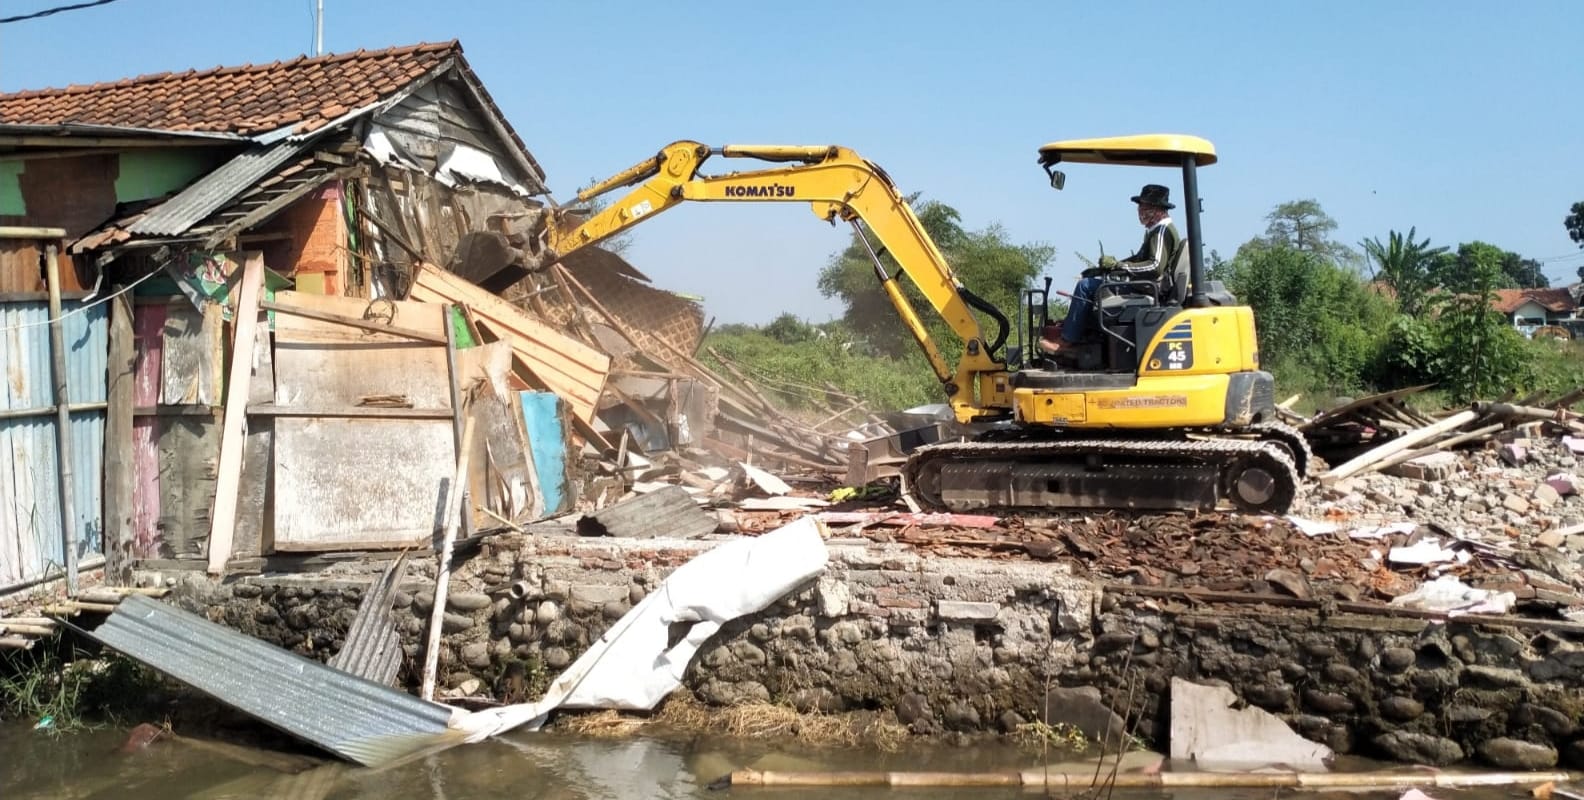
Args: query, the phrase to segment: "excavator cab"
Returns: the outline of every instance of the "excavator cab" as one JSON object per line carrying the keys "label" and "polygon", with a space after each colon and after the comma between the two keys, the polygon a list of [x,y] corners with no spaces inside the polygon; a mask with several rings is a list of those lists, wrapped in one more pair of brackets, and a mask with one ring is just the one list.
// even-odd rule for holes
{"label": "excavator cab", "polygon": [[[1199,216],[1201,207],[1197,184],[1197,169],[1216,162],[1214,146],[1202,138],[1182,135],[1160,134],[1052,142],[1039,149],[1039,161],[1055,190],[1065,187],[1066,175],[1057,165],[1082,164],[1176,168],[1182,172],[1182,206],[1186,214],[1187,234],[1169,256],[1160,280],[1141,280],[1120,271],[1104,275],[1091,310],[1090,333],[1079,347],[1067,349],[1060,364],[1048,359],[1041,366],[1085,372],[1137,372],[1141,353],[1172,309],[1208,305],[1231,305],[1236,302],[1219,287],[1204,286]],[[1196,297],[1193,287],[1203,287]]]}

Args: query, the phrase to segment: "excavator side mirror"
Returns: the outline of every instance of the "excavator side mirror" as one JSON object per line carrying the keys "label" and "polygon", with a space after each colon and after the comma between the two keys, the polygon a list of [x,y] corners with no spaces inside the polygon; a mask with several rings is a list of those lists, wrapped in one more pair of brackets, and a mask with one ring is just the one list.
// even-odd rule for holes
{"label": "excavator side mirror", "polygon": [[1047,167],[1047,171],[1050,179],[1050,184],[1052,188],[1059,191],[1064,188],[1066,177],[1064,172]]}

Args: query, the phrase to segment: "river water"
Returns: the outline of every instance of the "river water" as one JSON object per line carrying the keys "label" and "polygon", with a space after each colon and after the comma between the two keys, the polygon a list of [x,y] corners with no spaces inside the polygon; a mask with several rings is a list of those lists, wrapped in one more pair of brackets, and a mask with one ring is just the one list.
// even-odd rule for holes
{"label": "river water", "polygon": [[[382,800],[465,800],[469,798],[516,798],[522,800],[661,800],[749,798],[756,800],[893,800],[964,797],[995,800],[1038,796],[1038,792],[1009,789],[781,789],[740,787],[725,791],[708,789],[710,783],[738,767],[778,770],[895,770],[976,771],[1031,768],[1040,763],[1040,754],[1007,746],[964,748],[913,746],[893,753],[702,737],[595,739],[548,733],[518,733],[477,745],[463,746],[384,770],[367,770],[332,762],[291,776],[181,741],[161,741],[131,754],[118,752],[127,735],[124,728],[50,737],[23,726],[0,726],[0,796],[8,800],[27,798],[102,798],[110,800],[282,798],[286,800],[336,800],[349,797]],[[1222,789],[1166,792],[1115,791],[1116,800],[1171,798],[1175,800],[1270,800],[1274,797],[1396,799],[1400,793],[1309,793]],[[1518,790],[1484,790],[1476,792],[1435,791],[1437,798],[1469,800],[1528,797]]]}

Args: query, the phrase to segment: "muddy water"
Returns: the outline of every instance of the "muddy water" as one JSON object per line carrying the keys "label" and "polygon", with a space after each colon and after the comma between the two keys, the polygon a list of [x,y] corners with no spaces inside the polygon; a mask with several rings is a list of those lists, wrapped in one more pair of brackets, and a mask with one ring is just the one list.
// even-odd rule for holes
{"label": "muddy water", "polygon": [[[22,727],[0,727],[0,796],[10,800],[26,798],[103,798],[107,800],[285,798],[289,800],[336,800],[340,798],[373,798],[380,800],[464,800],[468,798],[514,798],[520,800],[681,800],[691,798],[861,800],[968,797],[992,800],[1038,796],[1014,790],[762,789],[709,790],[708,784],[736,767],[786,770],[869,769],[964,771],[1034,767],[1039,755],[1006,747],[968,748],[914,747],[894,754],[699,738],[634,738],[605,741],[529,732],[445,752],[378,772],[331,763],[288,776],[271,766],[237,760],[239,753],[221,754],[188,743],[163,741],[131,754],[116,752],[127,736],[123,729],[51,738]],[[1170,792],[1115,792],[1117,800],[1172,797],[1176,800],[1269,800],[1273,797],[1392,799],[1398,794],[1296,794],[1291,792],[1214,790]],[[1479,792],[1437,792],[1437,797],[1476,800],[1528,796],[1516,791],[1486,790]],[[263,754],[278,759],[301,759],[301,755]]]}

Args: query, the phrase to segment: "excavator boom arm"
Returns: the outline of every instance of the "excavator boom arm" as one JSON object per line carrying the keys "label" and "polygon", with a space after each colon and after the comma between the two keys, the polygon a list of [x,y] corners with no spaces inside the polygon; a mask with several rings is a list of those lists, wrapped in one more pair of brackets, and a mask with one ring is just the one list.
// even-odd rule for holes
{"label": "excavator boom arm", "polygon": [[[863,222],[901,267],[898,275],[887,275],[876,262],[876,272],[883,288],[949,394],[958,418],[965,420],[1005,411],[1005,365],[995,359],[969,306],[971,295],[964,289],[914,213],[883,171],[846,148],[830,146],[734,145],[715,149],[687,140],[666,146],[661,152],[579,193],[578,200],[587,201],[621,188],[635,187],[585,221],[562,213],[552,217],[544,244],[555,259],[620,233],[653,216],[685,202],[808,202],[818,217],[829,222]],[[965,345],[965,353],[953,371],[897,281],[905,273]],[[700,166],[712,155],[785,164],[780,166],[709,176],[699,175]]]}

